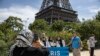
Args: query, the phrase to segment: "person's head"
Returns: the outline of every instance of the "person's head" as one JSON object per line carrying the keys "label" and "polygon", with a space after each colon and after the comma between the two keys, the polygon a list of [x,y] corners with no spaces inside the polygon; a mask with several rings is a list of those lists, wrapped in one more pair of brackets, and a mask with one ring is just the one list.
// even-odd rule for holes
{"label": "person's head", "polygon": [[90,35],[93,37],[95,37],[95,35],[93,34]]}
{"label": "person's head", "polygon": [[32,31],[30,30],[23,30],[18,34],[21,35],[25,38],[30,42],[32,42],[33,37],[34,38],[33,34],[34,35]]}
{"label": "person's head", "polygon": [[73,35],[74,37],[77,36],[77,32],[74,32]]}
{"label": "person's head", "polygon": [[57,40],[60,40],[60,37],[57,37]]}
{"label": "person's head", "polygon": [[34,37],[33,42],[35,42],[39,40],[38,34],[34,34]]}
{"label": "person's head", "polygon": [[43,38],[44,37],[47,35],[45,33],[41,33],[43,34]]}

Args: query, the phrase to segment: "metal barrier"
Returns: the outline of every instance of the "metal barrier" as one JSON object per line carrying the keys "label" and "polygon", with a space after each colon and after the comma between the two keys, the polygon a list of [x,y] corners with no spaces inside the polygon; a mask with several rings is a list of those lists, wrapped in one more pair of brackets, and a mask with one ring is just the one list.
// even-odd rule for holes
{"label": "metal barrier", "polygon": [[67,47],[50,47],[52,48],[48,48],[50,52],[50,55],[48,56],[69,56],[69,48]]}

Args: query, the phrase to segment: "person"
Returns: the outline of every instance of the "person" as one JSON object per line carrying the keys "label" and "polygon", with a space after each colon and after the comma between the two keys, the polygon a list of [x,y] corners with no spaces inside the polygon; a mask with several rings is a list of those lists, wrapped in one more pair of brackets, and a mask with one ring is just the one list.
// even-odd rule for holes
{"label": "person", "polygon": [[93,33],[89,39],[89,42],[90,46],[89,44],[90,50],[90,56],[94,56],[94,52],[95,44],[97,41],[95,39],[95,35]]}
{"label": "person", "polygon": [[14,44],[11,46],[10,51],[10,52],[9,56],[22,56],[22,54],[23,50],[24,50],[28,47],[32,47],[31,43],[33,38],[32,34],[33,34],[31,31],[27,30],[22,30],[17,36]]}
{"label": "person", "polygon": [[87,41],[88,51],[89,49],[89,55],[90,53],[90,47],[89,38]]}
{"label": "person", "polygon": [[47,38],[43,37],[41,39],[44,45],[45,47],[46,45],[46,39]]}
{"label": "person", "polygon": [[59,41],[57,39],[56,43],[56,47],[60,47]]}
{"label": "person", "polygon": [[37,51],[38,56],[49,56],[49,50],[45,47],[43,43],[40,39],[37,34],[34,34],[35,37],[34,37],[33,41],[32,46],[38,49],[38,53]]}
{"label": "person", "polygon": [[[9,56],[34,56],[32,55],[37,56],[48,56],[44,53],[46,53],[46,49],[42,48],[40,48],[41,45],[42,47],[41,42],[39,42],[39,46],[38,47],[34,45],[36,44],[35,42],[33,46],[33,40],[34,42],[37,36],[34,34],[29,30],[23,30],[17,35],[16,42],[14,43],[15,44],[11,46]],[[49,55],[49,54],[48,53],[48,55]]]}
{"label": "person", "polygon": [[82,48],[82,43],[80,38],[81,37],[77,36],[77,32],[75,32],[74,31],[73,36],[70,43],[67,45],[71,45],[73,50],[73,56],[81,56],[80,51],[81,46]]}
{"label": "person", "polygon": [[47,37],[45,41],[46,41],[46,47],[51,47],[50,43],[48,39]]}
{"label": "person", "polygon": [[48,40],[50,44],[51,47],[54,47],[54,42],[52,38],[53,37],[49,37],[49,40]]}
{"label": "person", "polygon": [[63,48],[64,47],[66,47],[66,43],[64,39],[62,39]]}

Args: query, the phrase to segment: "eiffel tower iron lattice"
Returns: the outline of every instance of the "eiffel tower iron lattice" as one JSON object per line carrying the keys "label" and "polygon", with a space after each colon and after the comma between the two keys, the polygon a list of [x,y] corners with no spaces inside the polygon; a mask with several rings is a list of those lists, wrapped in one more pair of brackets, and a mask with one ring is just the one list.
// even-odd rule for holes
{"label": "eiffel tower iron lattice", "polygon": [[66,22],[77,22],[78,20],[77,16],[77,12],[72,9],[74,8],[72,8],[69,0],[43,0],[41,7],[39,12],[37,13],[35,18],[38,19],[45,19],[47,22],[51,24],[52,23],[56,20],[64,20]]}
{"label": "eiffel tower iron lattice", "polygon": [[40,10],[42,10],[48,7],[53,5],[59,7],[66,9],[73,10],[69,1],[70,0],[44,0],[43,2]]}

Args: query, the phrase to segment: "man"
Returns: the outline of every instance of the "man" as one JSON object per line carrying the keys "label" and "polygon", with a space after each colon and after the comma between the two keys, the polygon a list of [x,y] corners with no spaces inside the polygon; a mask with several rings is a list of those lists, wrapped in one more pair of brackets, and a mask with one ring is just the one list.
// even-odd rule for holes
{"label": "man", "polygon": [[80,49],[82,45],[80,38],[78,37],[76,32],[72,34],[74,35],[73,36],[70,43],[69,42],[69,46],[71,43],[73,50],[73,56],[81,56],[80,51]]}
{"label": "man", "polygon": [[97,41],[95,39],[95,35],[93,33],[89,39],[89,43],[90,51],[90,56],[94,56],[94,52],[95,44]]}

